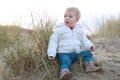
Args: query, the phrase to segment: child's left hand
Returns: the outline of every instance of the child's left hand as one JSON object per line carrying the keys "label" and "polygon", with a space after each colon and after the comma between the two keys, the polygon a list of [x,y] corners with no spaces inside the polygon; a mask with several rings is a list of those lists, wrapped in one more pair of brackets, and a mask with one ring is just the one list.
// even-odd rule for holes
{"label": "child's left hand", "polygon": [[95,50],[95,46],[91,46],[90,49],[93,53]]}

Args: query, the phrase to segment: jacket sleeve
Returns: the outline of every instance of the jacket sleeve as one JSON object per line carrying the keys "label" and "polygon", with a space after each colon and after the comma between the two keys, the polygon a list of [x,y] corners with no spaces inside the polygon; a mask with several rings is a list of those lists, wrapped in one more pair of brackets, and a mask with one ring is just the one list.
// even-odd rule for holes
{"label": "jacket sleeve", "polygon": [[49,56],[55,57],[57,53],[58,42],[59,34],[56,30],[51,36],[49,41],[47,53],[49,58]]}
{"label": "jacket sleeve", "polygon": [[90,47],[95,45],[88,39],[86,35],[83,31],[82,29],[81,34],[81,40],[82,46],[86,49],[90,50]]}

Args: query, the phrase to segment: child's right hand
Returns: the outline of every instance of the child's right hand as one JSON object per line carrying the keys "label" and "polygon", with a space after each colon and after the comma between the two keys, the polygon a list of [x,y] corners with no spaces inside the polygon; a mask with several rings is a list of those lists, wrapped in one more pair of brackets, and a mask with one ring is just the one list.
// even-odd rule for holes
{"label": "child's right hand", "polygon": [[52,56],[49,56],[48,59],[52,60],[56,59]]}

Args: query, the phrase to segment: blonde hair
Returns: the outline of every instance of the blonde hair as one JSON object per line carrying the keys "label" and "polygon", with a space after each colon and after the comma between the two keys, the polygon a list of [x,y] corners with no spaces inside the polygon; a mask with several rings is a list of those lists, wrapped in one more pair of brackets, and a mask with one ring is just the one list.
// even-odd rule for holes
{"label": "blonde hair", "polygon": [[75,12],[76,16],[76,17],[79,21],[81,14],[78,8],[74,7],[70,7],[66,9],[66,11],[70,11]]}

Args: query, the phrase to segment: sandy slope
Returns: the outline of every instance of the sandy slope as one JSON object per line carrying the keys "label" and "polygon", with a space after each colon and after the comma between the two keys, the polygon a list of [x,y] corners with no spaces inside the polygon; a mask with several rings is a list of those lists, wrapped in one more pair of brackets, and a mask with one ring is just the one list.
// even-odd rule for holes
{"label": "sandy slope", "polygon": [[95,72],[84,74],[86,73],[75,72],[75,76],[76,80],[120,80],[120,38],[98,38],[94,40],[94,42],[96,46],[96,51],[94,53],[95,61],[101,65],[102,65],[103,70],[99,72]]}

